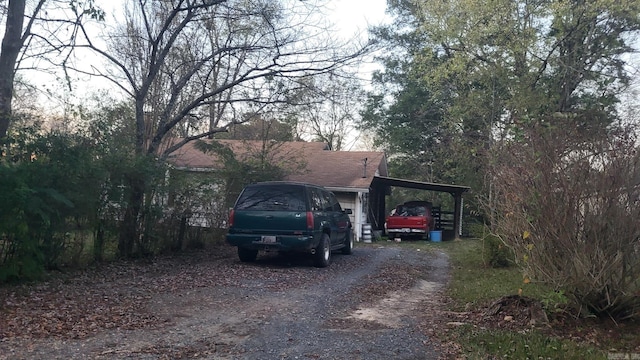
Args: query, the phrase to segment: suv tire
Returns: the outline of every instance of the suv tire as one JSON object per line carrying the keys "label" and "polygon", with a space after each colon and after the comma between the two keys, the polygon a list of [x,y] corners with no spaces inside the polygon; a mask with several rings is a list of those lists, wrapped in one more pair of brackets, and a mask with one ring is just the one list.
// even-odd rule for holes
{"label": "suv tire", "polygon": [[350,230],[349,230],[346,235],[345,239],[344,246],[342,249],[342,254],[347,255],[349,255],[353,253],[353,249],[354,245],[353,241],[353,237]]}
{"label": "suv tire", "polygon": [[329,266],[331,259],[331,249],[330,238],[325,232],[322,236],[321,240],[316,249],[314,256],[314,264],[316,267],[323,268]]}

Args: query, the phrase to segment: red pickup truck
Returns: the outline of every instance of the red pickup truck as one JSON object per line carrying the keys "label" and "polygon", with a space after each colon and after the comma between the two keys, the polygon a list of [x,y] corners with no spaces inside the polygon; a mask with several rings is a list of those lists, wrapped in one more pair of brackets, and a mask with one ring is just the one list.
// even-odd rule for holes
{"label": "red pickup truck", "polygon": [[431,213],[432,207],[432,203],[425,201],[410,201],[397,206],[386,219],[385,227],[386,231],[390,238],[422,238],[435,228],[435,222]]}

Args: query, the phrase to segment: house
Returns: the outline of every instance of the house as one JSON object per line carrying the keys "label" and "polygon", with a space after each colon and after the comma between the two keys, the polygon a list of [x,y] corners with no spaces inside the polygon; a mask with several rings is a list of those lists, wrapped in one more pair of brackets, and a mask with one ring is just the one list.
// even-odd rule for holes
{"label": "house", "polygon": [[[375,177],[388,177],[386,156],[383,152],[373,151],[331,151],[327,144],[319,142],[290,142],[234,140],[216,140],[216,142],[229,148],[238,160],[256,159],[260,158],[269,163],[287,169],[285,180],[313,183],[327,188],[335,193],[343,208],[352,209],[351,220],[353,224],[355,240],[360,242],[364,239],[371,222],[375,217],[370,210],[371,185]],[[220,157],[214,153],[201,151],[196,142],[190,142],[171,154],[167,160],[177,170],[196,172],[220,170],[222,163]],[[375,224],[373,228],[380,228],[380,224]]]}

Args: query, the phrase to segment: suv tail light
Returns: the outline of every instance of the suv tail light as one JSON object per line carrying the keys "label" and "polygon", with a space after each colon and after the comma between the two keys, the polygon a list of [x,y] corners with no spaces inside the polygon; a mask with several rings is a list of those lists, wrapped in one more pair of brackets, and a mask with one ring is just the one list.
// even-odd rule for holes
{"label": "suv tail light", "polygon": [[314,219],[313,212],[309,211],[306,213],[307,223],[307,228],[310,229],[314,229]]}
{"label": "suv tail light", "polygon": [[235,212],[233,208],[231,208],[229,212],[228,221],[228,226],[231,227],[233,226],[234,222],[234,216]]}

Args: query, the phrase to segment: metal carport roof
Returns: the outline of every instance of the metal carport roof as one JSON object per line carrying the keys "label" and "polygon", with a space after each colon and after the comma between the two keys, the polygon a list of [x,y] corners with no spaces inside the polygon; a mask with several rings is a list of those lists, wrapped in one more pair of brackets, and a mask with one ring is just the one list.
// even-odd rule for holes
{"label": "metal carport roof", "polygon": [[394,186],[408,188],[445,192],[453,194],[461,194],[470,190],[470,187],[466,186],[444,184],[425,182],[387,177],[375,176],[371,184],[372,187],[387,186]]}
{"label": "metal carport roof", "polygon": [[375,176],[371,183],[371,208],[375,210],[373,214],[375,226],[379,229],[384,222],[385,215],[385,195],[390,194],[390,187],[398,187],[409,188],[432,191],[449,193],[454,199],[454,229],[451,235],[454,239],[461,235],[462,205],[462,194],[470,190],[469,186],[454,185],[414,181],[415,180],[400,179],[388,177]]}

